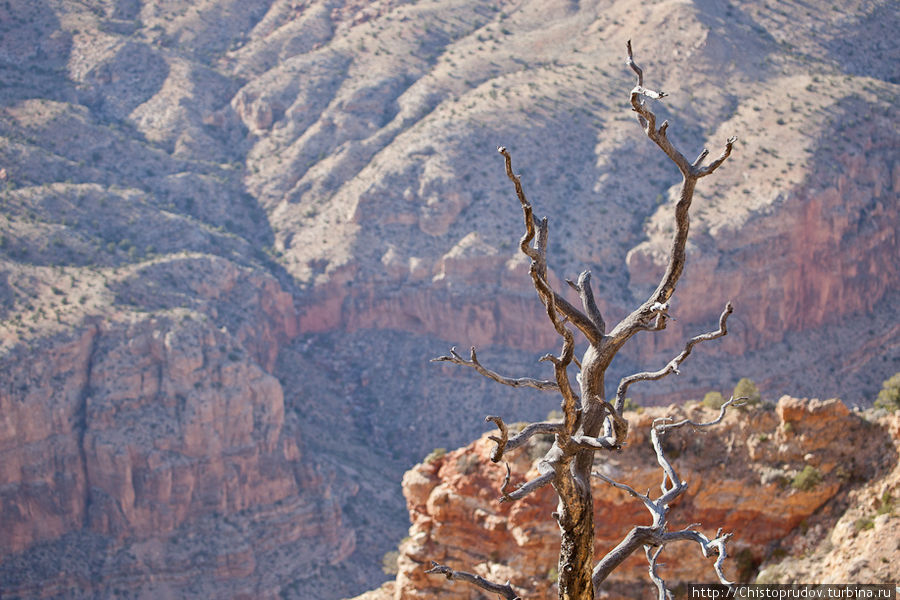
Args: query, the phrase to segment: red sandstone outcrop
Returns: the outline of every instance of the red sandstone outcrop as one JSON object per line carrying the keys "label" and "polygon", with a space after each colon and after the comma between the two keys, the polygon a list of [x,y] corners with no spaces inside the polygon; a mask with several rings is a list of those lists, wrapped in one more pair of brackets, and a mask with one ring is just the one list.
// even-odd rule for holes
{"label": "red sandstone outcrop", "polygon": [[[707,431],[678,433],[663,441],[677,472],[690,486],[670,515],[672,528],[697,522],[709,533],[720,527],[735,534],[728,548],[733,558],[726,563],[726,573],[735,580],[747,580],[758,564],[842,491],[852,479],[871,475],[890,461],[873,461],[899,432],[865,421],[838,401],[805,400],[783,397],[775,410],[761,407],[731,411],[720,425]],[[483,596],[475,587],[423,574],[431,559],[496,580],[509,579],[523,597],[551,597],[558,549],[558,530],[549,514],[555,509],[555,496],[549,487],[512,504],[498,504],[498,487],[505,469],[490,462],[489,455],[494,444],[485,436],[469,445],[417,466],[404,476],[403,486],[412,523],[408,538],[401,544],[397,580],[363,597],[367,600],[420,598],[475,599]],[[687,408],[651,408],[639,415],[632,413],[628,443],[623,452],[599,456],[597,466],[608,475],[639,490],[658,490],[660,471],[648,443],[651,419],[664,415],[706,420],[714,413],[695,403]],[[596,536],[595,554],[606,553],[635,525],[650,522],[644,506],[624,493],[599,482],[594,485]],[[667,547],[661,574],[673,586],[681,582],[716,581],[711,565],[695,547]],[[605,598],[638,595],[646,582],[646,559],[632,556],[601,588]],[[511,464],[515,482],[535,475],[531,457],[541,455],[548,442],[537,442],[517,453]],[[805,466],[815,469],[814,479],[805,482],[802,473]],[[872,562],[891,556],[891,552],[873,552]]]}

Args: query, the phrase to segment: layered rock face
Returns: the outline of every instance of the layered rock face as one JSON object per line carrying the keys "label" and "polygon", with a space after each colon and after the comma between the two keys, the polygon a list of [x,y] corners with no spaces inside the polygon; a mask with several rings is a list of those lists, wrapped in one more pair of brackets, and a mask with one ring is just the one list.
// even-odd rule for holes
{"label": "layered rock face", "polygon": [[[873,477],[890,488],[896,469],[896,432],[890,423],[874,424],[849,411],[841,401],[802,400],[784,396],[775,407],[730,412],[721,424],[709,430],[673,432],[662,443],[678,474],[690,487],[669,513],[671,530],[700,522],[700,530],[710,534],[719,527],[733,532],[725,574],[734,580],[748,581],[764,559],[807,550],[797,542],[798,528],[811,538],[806,522],[816,517],[818,535],[841,515],[834,510],[843,501],[855,499],[854,482]],[[417,466],[405,475],[403,485],[412,524],[408,538],[401,544],[397,580],[361,598],[482,598],[482,592],[472,586],[423,573],[432,560],[497,581],[510,580],[522,597],[553,597],[559,532],[551,516],[557,502],[551,488],[545,488],[515,503],[499,504],[498,490],[506,469],[489,461],[493,443],[485,436],[469,445]],[[696,404],[684,408],[650,408],[641,414],[627,413],[632,425],[625,450],[597,457],[597,470],[638,490],[658,490],[662,474],[649,443],[649,428],[654,418],[669,416],[703,422],[715,416],[713,411]],[[595,556],[602,556],[616,545],[634,525],[650,524],[650,516],[640,502],[598,480],[594,485],[596,534]],[[661,560],[660,574],[673,588],[683,582],[716,581],[711,559],[705,559],[697,546],[670,544]],[[633,556],[614,572],[601,589],[603,597],[643,597],[650,592],[644,556]],[[532,457],[541,456],[550,442],[538,441],[518,453],[511,464],[514,483],[536,476]],[[897,549],[872,550],[868,560],[876,564],[893,556]],[[832,580],[869,582],[857,571],[851,579],[840,579],[846,572],[831,573]],[[896,523],[898,517],[887,514],[886,522]],[[822,568],[814,581],[828,571]]]}
{"label": "layered rock face", "polygon": [[[278,574],[340,562],[354,550],[354,533],[343,524],[339,502],[313,461],[303,455],[303,441],[296,417],[286,418],[282,384],[264,368],[293,329],[293,306],[276,281],[223,264],[201,261],[219,276],[215,289],[200,280],[197,298],[213,303],[224,295],[246,297],[245,318],[233,332],[198,313],[181,307],[148,315],[127,314],[79,329],[72,341],[50,345],[41,363],[7,363],[4,375],[8,385],[0,397],[4,417],[0,451],[2,455],[2,527],[5,533],[0,548],[2,588],[11,597],[89,597],[114,588],[130,593],[240,595],[269,597],[279,589]],[[73,548],[95,551],[72,557]],[[148,286],[146,271],[135,280]],[[138,295],[137,286],[129,286],[128,293]],[[99,572],[84,581],[84,573]]]}

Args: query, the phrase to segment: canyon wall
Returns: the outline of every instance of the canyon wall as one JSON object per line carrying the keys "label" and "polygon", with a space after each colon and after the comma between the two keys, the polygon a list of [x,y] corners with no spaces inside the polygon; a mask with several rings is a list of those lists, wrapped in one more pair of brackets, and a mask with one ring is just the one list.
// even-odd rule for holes
{"label": "canyon wall", "polygon": [[[293,304],[275,280],[220,261],[202,261],[209,269],[192,281],[198,292],[194,299],[212,304],[244,298],[243,319],[222,327],[206,314],[179,307],[144,315],[130,311],[112,319],[97,318],[68,338],[43,343],[40,362],[10,361],[4,365],[5,387],[0,397],[4,425],[0,445],[3,481],[0,556],[0,586],[7,597],[91,597],[108,589],[176,596],[202,594],[273,598],[278,572],[307,571],[345,559],[354,551],[355,533],[343,523],[339,496],[330,493],[331,484],[306,452],[296,415],[286,414],[281,382],[269,372],[279,348],[296,328]],[[152,286],[146,269],[136,275],[142,286]],[[222,307],[207,310],[224,320]],[[132,300],[139,291],[130,285]]]}
{"label": "canyon wall", "polygon": [[626,40],[632,39],[649,85],[670,92],[655,108],[686,155],[708,146],[714,156],[731,134],[740,137],[731,159],[697,188],[686,274],[674,299],[670,329],[627,347],[607,379],[668,362],[687,336],[711,329],[726,300],[736,304],[729,337],[698,351],[683,376],[642,389],[641,404],[680,402],[751,376],[771,401],[787,392],[869,405],[881,381],[900,369],[897,128],[889,117],[897,103],[896,12],[889,1],[836,0],[826,12],[796,4],[673,2],[466,0],[460,2],[273,0],[180,2],[0,2],[0,564],[3,597],[107,597],[111,595],[322,598],[350,597],[382,580],[379,558],[402,538],[407,524],[399,484],[403,473],[433,448],[463,446],[480,433],[484,412],[538,420],[555,406],[528,392],[509,394],[461,369],[426,362],[452,345],[477,345],[484,364],[514,375],[542,375],[538,357],[558,342],[531,287],[520,251],[521,213],[495,147],[508,146],[537,215],[550,218],[549,264],[554,287],[590,268],[599,304],[610,323],[643,299],[664,264],[676,170],[641,133],[627,103],[634,74],[621,64]]}

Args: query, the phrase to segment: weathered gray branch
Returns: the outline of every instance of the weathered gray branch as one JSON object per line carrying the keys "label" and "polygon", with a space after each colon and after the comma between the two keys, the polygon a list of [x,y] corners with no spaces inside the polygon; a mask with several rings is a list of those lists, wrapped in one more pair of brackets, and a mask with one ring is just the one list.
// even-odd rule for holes
{"label": "weathered gray branch", "polygon": [[670,541],[693,541],[699,544],[704,557],[708,558],[714,554],[717,556],[713,566],[719,580],[724,585],[732,585],[733,583],[725,576],[723,568],[724,562],[727,557],[726,542],[732,537],[732,533],[722,534],[721,529],[717,531],[716,537],[709,539],[701,533],[689,529],[685,529],[680,531],[665,533],[661,538],[663,543]]}
{"label": "weathered gray branch", "polygon": [[607,553],[597,564],[593,570],[591,578],[595,591],[611,573],[615,569],[636,550],[646,544],[654,544],[654,527],[644,526],[635,526],[618,545]]}
{"label": "weathered gray branch", "polygon": [[431,560],[432,567],[424,572],[431,574],[440,574],[445,575],[448,580],[459,580],[464,581],[492,593],[495,593],[508,600],[522,600],[515,592],[509,582],[505,584],[498,584],[490,581],[478,575],[461,571],[457,571]]}
{"label": "weathered gray branch", "polygon": [[471,347],[469,360],[464,359],[456,350],[456,346],[452,346],[449,355],[442,356],[431,359],[431,362],[449,362],[463,366],[471,367],[481,374],[499,383],[513,387],[529,387],[544,391],[554,391],[559,389],[557,385],[554,381],[534,379],[526,377],[516,378],[506,377],[484,367],[478,360],[474,346]]}
{"label": "weathered gray branch", "polygon": [[566,280],[569,285],[579,294],[586,314],[601,336],[605,333],[605,322],[595,300],[590,282],[591,275],[590,271],[586,270],[581,272],[577,281]]}
{"label": "weathered gray branch", "polygon": [[[642,501],[652,516],[652,526],[635,526],[622,541],[598,562],[592,573],[592,581],[596,589],[616,567],[641,546],[661,547],[670,541],[693,541],[699,544],[704,557],[709,557],[715,552],[718,557],[714,564],[714,569],[722,584],[730,585],[723,572],[723,562],[727,555],[725,544],[732,534],[722,535],[720,529],[714,538],[710,539],[689,527],[675,532],[667,532],[667,517],[670,504],[687,490],[687,482],[681,481],[662,447],[659,437],[672,429],[690,425],[697,427],[708,427],[721,422],[728,407],[736,405],[734,397],[721,406],[718,417],[711,421],[699,423],[686,419],[673,423],[667,418],[656,419],[651,426],[651,442],[663,473],[660,496],[654,500],[648,494],[641,494],[628,485],[615,481],[603,474],[595,471],[592,475]],[[655,572],[655,562],[660,550],[652,553],[651,568],[651,580],[664,591],[664,583]],[[660,598],[666,598],[664,592],[660,592]]]}
{"label": "weathered gray branch", "polygon": [[649,493],[645,494],[641,494],[628,485],[616,481],[599,472],[595,471],[591,474],[604,481],[610,485],[626,492],[643,502],[653,516],[655,522],[660,511],[656,503],[650,498]]}
{"label": "weathered gray branch", "polygon": [[658,600],[672,600],[673,596],[671,592],[666,588],[664,580],[658,575],[657,568],[657,559],[665,546],[661,545],[655,548],[645,544],[644,549],[648,562],[648,571],[651,580],[657,588],[658,594]]}
{"label": "weathered gray branch", "polygon": [[574,435],[571,439],[573,443],[580,449],[599,450],[617,450],[621,447],[614,435],[596,436],[578,435]]}
{"label": "weathered gray branch", "polygon": [[696,344],[725,336],[727,332],[727,318],[733,311],[732,303],[728,302],[720,316],[719,327],[716,331],[698,335],[688,340],[683,351],[669,362],[664,368],[653,372],[643,372],[624,377],[618,386],[615,404],[617,411],[621,412],[624,406],[625,396],[630,385],[638,381],[647,381],[658,380],[672,373],[680,374],[679,367],[690,354]]}
{"label": "weathered gray branch", "polygon": [[[547,277],[546,250],[547,246],[547,218],[542,219],[539,230],[535,225],[532,206],[526,197],[520,179],[514,172],[512,167],[511,156],[507,149],[501,146],[497,149],[504,158],[507,177],[513,182],[518,200],[522,206],[526,230],[519,243],[521,251],[529,257],[536,269],[536,275],[546,283]],[[603,335],[591,319],[553,290],[546,284],[546,292],[538,290],[544,305],[548,304],[547,294],[561,313],[580,330],[591,343],[598,343]],[[534,246],[530,245],[537,235]]]}
{"label": "weathered gray branch", "polygon": [[[657,425],[655,422],[654,427],[664,430],[668,430],[682,427],[689,424],[693,427],[708,427],[713,426],[721,422],[727,410],[731,406],[738,407],[744,405],[744,401],[748,400],[747,396],[735,398],[732,396],[729,400],[723,403],[719,410],[720,411],[716,419],[706,422],[698,423],[688,419],[684,419],[680,421],[672,423],[661,422]],[[664,421],[667,419],[657,420]]]}
{"label": "weathered gray branch", "polygon": [[508,429],[500,416],[487,416],[484,421],[493,422],[497,426],[500,431],[500,437],[494,436],[488,437],[498,445],[492,450],[491,459],[494,463],[499,462],[507,451],[515,450],[523,445],[533,436],[539,434],[555,434],[563,432],[564,428],[564,424],[559,422],[545,422],[531,423],[519,432],[511,439],[508,438]]}
{"label": "weathered gray branch", "polygon": [[[533,210],[525,195],[520,178],[513,172],[511,155],[506,148],[499,146],[498,150],[504,158],[507,176],[513,182],[517,196],[522,207],[526,231],[520,241],[520,250],[531,258],[529,273],[535,288],[555,329],[563,340],[563,346],[559,357],[549,357],[554,365],[557,386],[563,398],[561,405],[564,415],[565,431],[560,434],[566,437],[574,432],[577,418],[577,397],[569,382],[567,369],[574,356],[574,335],[565,325],[570,321],[579,328],[589,340],[598,340],[603,336],[587,317],[554,291],[547,280],[546,252],[547,246],[547,221],[543,218],[540,228],[536,230],[534,223]],[[529,246],[537,234],[534,246]]]}
{"label": "weathered gray branch", "polygon": [[[656,116],[646,105],[645,98],[659,99],[666,95],[661,92],[655,92],[644,87],[642,71],[634,61],[630,40],[627,45],[627,63],[638,76],[638,85],[631,91],[631,104],[646,135],[672,160],[682,173],[683,180],[678,202],[675,207],[675,231],[666,270],[656,289],[642,305],[617,324],[608,336],[612,339],[608,352],[612,355],[635,333],[645,330],[658,330],[665,327],[665,319],[659,317],[658,307],[667,304],[683,271],[685,260],[685,250],[689,229],[689,212],[697,180],[715,171],[730,156],[736,137],[729,138],[721,156],[706,167],[699,166],[709,153],[705,149],[692,164],[667,138],[668,121],[656,128]],[[657,323],[652,326],[648,324],[655,316]]]}
{"label": "weathered gray branch", "polygon": [[578,399],[569,381],[568,368],[574,358],[574,337],[572,333],[565,325],[567,319],[560,316],[556,309],[554,294],[548,283],[536,273],[536,263],[532,263],[530,270],[534,285],[544,300],[547,314],[557,332],[563,339],[563,345],[560,355],[556,357],[549,355],[545,357],[553,362],[557,385],[562,396],[561,408],[564,414],[564,431],[560,432],[560,436],[568,436],[574,433],[578,415],[577,410]]}
{"label": "weathered gray branch", "polygon": [[544,466],[544,471],[539,476],[520,485],[513,492],[508,492],[510,481],[510,472],[508,464],[506,464],[507,472],[501,490],[500,502],[507,502],[519,500],[531,493],[539,489],[552,482],[556,474],[549,465]]}

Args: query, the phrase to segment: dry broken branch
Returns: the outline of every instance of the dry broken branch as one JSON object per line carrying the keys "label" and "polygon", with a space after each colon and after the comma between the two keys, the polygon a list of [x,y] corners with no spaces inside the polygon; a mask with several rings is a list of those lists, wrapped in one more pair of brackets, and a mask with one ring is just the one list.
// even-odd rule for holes
{"label": "dry broken branch", "polygon": [[724,562],[728,555],[725,544],[732,537],[732,533],[721,534],[721,530],[717,531],[716,537],[709,539],[701,533],[688,529],[667,533],[661,537],[663,543],[670,541],[693,541],[699,544],[704,557],[708,558],[716,554],[717,558],[712,565],[720,582],[724,585],[734,585],[725,575],[723,567]]}
{"label": "dry broken branch", "polygon": [[550,465],[544,466],[544,472],[537,477],[522,484],[516,487],[514,491],[508,492],[510,480],[510,471],[507,463],[507,472],[501,490],[500,502],[507,502],[519,500],[550,483],[553,479],[555,474]]}
{"label": "dry broken branch", "polygon": [[497,594],[508,600],[522,600],[515,592],[509,582],[505,584],[498,584],[490,581],[478,575],[461,571],[457,571],[431,560],[432,567],[424,572],[431,574],[440,574],[445,575],[448,580],[459,580],[464,581],[489,592]]}
{"label": "dry broken branch", "polygon": [[[547,276],[546,251],[547,247],[548,228],[546,218],[542,219],[540,227],[536,228],[534,221],[533,210],[525,195],[520,178],[513,172],[511,155],[506,148],[501,146],[498,151],[504,158],[507,177],[513,182],[517,197],[522,207],[526,231],[520,240],[520,250],[530,258],[535,269],[532,279],[536,276],[544,281],[546,290],[538,290],[542,302],[546,305],[551,297],[557,309],[584,334],[590,342],[597,343],[602,338],[602,334],[588,317],[551,288],[546,282]],[[530,245],[534,239],[534,246]]]}
{"label": "dry broken branch", "polygon": [[658,565],[657,560],[665,546],[661,545],[655,548],[645,544],[644,549],[648,562],[648,571],[651,580],[657,588],[658,594],[658,600],[672,600],[673,596],[671,592],[665,587],[665,582],[658,574],[657,569]]}
{"label": "dry broken branch", "polygon": [[[659,317],[659,306],[666,305],[674,292],[675,286],[683,271],[685,260],[685,250],[689,229],[689,212],[697,180],[713,172],[728,158],[736,141],[734,137],[728,139],[722,155],[707,167],[699,166],[709,153],[704,149],[692,164],[667,138],[668,121],[657,128],[655,115],[646,105],[645,98],[663,98],[665,94],[645,89],[643,82],[643,72],[634,61],[630,40],[627,45],[628,58],[627,63],[638,76],[638,85],[631,91],[631,102],[633,110],[638,113],[640,124],[645,133],[672,161],[681,171],[683,179],[678,201],[675,207],[675,230],[666,270],[653,294],[637,309],[620,322],[608,336],[614,341],[609,351],[614,354],[631,336],[640,331],[662,329],[665,325],[665,320]],[[656,324],[651,326],[650,322],[654,317],[658,318]]]}
{"label": "dry broken branch", "polygon": [[662,421],[658,424],[654,422],[654,427],[663,430],[668,430],[682,427],[686,425],[690,425],[694,427],[709,427],[717,424],[721,422],[727,410],[731,406],[738,407],[744,405],[744,401],[750,399],[744,396],[736,398],[732,396],[729,400],[723,403],[719,410],[719,414],[714,420],[706,422],[698,423],[688,419],[684,419],[680,421],[672,423],[664,422],[668,419],[657,420]]}
{"label": "dry broken branch", "polygon": [[558,389],[557,385],[554,381],[534,379],[526,377],[518,378],[514,378],[506,377],[484,367],[478,360],[474,346],[471,347],[469,360],[464,359],[456,350],[456,346],[452,346],[449,355],[442,356],[431,359],[431,362],[449,362],[463,366],[471,367],[481,374],[499,383],[513,387],[529,387],[545,391],[553,391]]}
{"label": "dry broken branch", "polygon": [[688,489],[688,483],[680,480],[671,462],[663,451],[660,437],[672,429],[690,425],[697,427],[707,427],[720,423],[728,407],[736,404],[733,397],[722,406],[716,420],[700,423],[686,419],[673,423],[667,418],[655,419],[651,427],[651,442],[663,473],[660,496],[654,500],[648,494],[640,494],[630,486],[616,481],[596,471],[592,475],[642,501],[652,516],[652,526],[640,526],[633,528],[622,542],[599,561],[592,574],[594,586],[599,586],[617,566],[641,546],[659,547],[651,562],[651,578],[657,586],[662,585],[660,598],[666,597],[664,593],[664,583],[655,572],[655,562],[663,545],[675,541],[693,541],[699,544],[704,557],[710,557],[715,553],[717,558],[713,566],[720,582],[726,585],[732,584],[724,575],[723,564],[727,555],[725,544],[732,534],[722,534],[720,529],[712,540],[689,527],[673,532],[667,531],[667,518],[671,503]]}
{"label": "dry broken branch", "polygon": [[[536,232],[532,207],[525,196],[520,178],[513,173],[511,156],[506,148],[501,147],[497,150],[503,155],[507,176],[513,183],[523,211],[526,231],[520,241],[520,250],[532,259],[529,270],[533,284],[546,310],[547,315],[557,332],[563,340],[563,346],[559,356],[550,358],[554,365],[557,386],[562,396],[561,407],[563,411],[565,431],[560,434],[566,436],[574,433],[577,411],[578,399],[570,384],[567,370],[574,357],[574,336],[566,326],[566,322],[573,322],[589,340],[603,337],[591,320],[554,291],[547,280],[546,254],[547,244],[547,222],[544,218]],[[529,245],[537,234],[534,246]]]}
{"label": "dry broken branch", "polygon": [[569,285],[579,294],[586,314],[596,328],[600,335],[605,334],[605,322],[594,298],[592,288],[590,282],[591,272],[586,270],[581,272],[577,281],[566,280]]}
{"label": "dry broken branch", "polygon": [[515,450],[525,444],[533,435],[542,434],[555,434],[563,432],[564,424],[559,422],[541,422],[529,424],[511,439],[508,438],[508,431],[506,426],[501,417],[495,416],[487,416],[484,421],[493,422],[497,426],[501,433],[500,437],[493,436],[488,437],[498,445],[492,450],[491,459],[494,462],[499,462],[507,451]]}
{"label": "dry broken branch", "polygon": [[625,396],[630,385],[638,381],[645,381],[658,380],[672,373],[680,374],[679,367],[690,354],[696,344],[725,336],[727,332],[726,322],[728,317],[733,311],[733,305],[729,301],[721,314],[719,321],[719,328],[715,331],[695,336],[687,342],[683,351],[669,362],[665,367],[653,372],[642,372],[625,377],[621,380],[617,390],[615,405],[617,411],[621,412],[624,406]]}
{"label": "dry broken branch", "polygon": [[634,497],[642,501],[648,509],[655,520],[656,516],[659,511],[658,507],[654,501],[650,498],[649,493],[645,494],[641,494],[626,484],[623,484],[614,480],[599,472],[595,471],[591,474],[612,486],[627,492]]}

